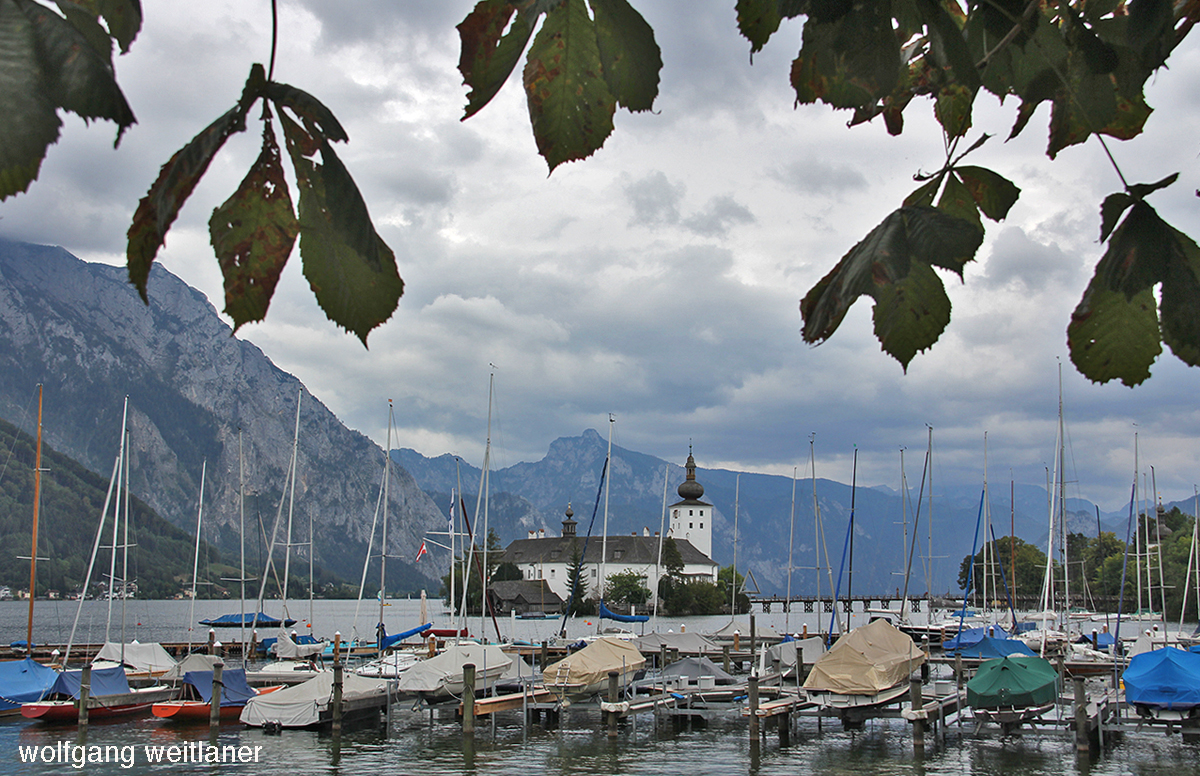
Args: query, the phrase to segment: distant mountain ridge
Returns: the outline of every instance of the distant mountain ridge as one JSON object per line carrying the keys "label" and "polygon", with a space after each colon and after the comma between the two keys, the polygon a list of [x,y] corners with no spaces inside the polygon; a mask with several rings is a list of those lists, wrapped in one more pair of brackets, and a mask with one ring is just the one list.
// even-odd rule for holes
{"label": "distant mountain ridge", "polygon": [[[123,397],[130,399],[131,488],[172,524],[194,534],[202,463],[207,462],[204,538],[228,551],[238,546],[239,434],[246,475],[248,537],[272,532],[291,457],[298,395],[301,408],[293,541],[305,544],[311,519],[316,563],[347,581],[358,583],[375,512],[384,452],[362,434],[348,429],[292,376],[275,367],[257,347],[236,337],[204,296],[156,264],[150,276],[148,306],[126,280],[125,268],[82,262],[62,249],[0,240],[0,416],[32,432],[29,397],[38,383],[45,384],[45,434],[49,444],[107,478],[118,448]],[[391,486],[388,555],[413,559],[425,533],[445,524],[436,507],[404,471],[395,469]],[[400,593],[438,587],[432,566],[389,562],[389,586]],[[293,568],[309,551],[300,545],[294,549]]]}
{"label": "distant mountain ridge", "polygon": [[[787,583],[789,534],[792,533],[792,591],[798,595],[827,594],[836,583],[852,505],[851,486],[823,478],[796,480],[794,530],[792,516],[792,479],[784,476],[741,473],[724,470],[704,469],[702,451],[696,451],[698,481],[705,487],[704,500],[714,505],[714,559],[724,567],[733,561],[735,493],[738,497],[738,567],[741,574],[749,570],[764,593],[783,593]],[[555,439],[542,460],[491,471],[490,526],[505,544],[539,528],[557,536],[567,504],[572,506],[580,535],[586,533],[596,513],[593,535],[602,534],[603,500],[598,501],[607,442],[595,429],[586,429],[580,436]],[[904,508],[899,493],[887,488],[859,486],[853,496],[855,517],[853,577],[847,572],[841,587],[856,594],[894,594],[904,586],[902,573],[912,548],[919,475],[915,482],[910,474],[910,504]],[[955,593],[960,562],[971,552],[981,508],[982,486],[936,484],[932,509],[933,559],[929,571],[929,504],[921,503],[909,592]],[[614,445],[609,498],[609,535],[660,531],[664,473],[669,466],[667,504],[678,500],[676,489],[684,478],[685,449],[672,463]],[[1044,548],[1048,529],[1048,501],[1044,487],[1005,484],[988,492],[992,526],[997,538],[1011,533]],[[471,511],[481,471],[449,454],[431,458],[406,448],[393,451],[393,456],[438,503],[449,503],[449,494],[461,481]],[[1095,506],[1086,500],[1068,499],[1068,529],[1095,535]],[[1103,515],[1103,529],[1124,537],[1125,516]],[[822,518],[819,527],[813,512],[814,487]],[[819,565],[814,547],[823,546]],[[901,522],[907,511],[907,533]]]}

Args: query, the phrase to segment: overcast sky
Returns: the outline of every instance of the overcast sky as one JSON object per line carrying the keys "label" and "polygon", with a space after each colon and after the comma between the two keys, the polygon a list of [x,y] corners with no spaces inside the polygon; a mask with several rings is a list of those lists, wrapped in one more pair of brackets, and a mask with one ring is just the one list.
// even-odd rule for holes
{"label": "overcast sky", "polygon": [[[913,484],[933,426],[935,480],[970,485],[983,481],[985,432],[989,481],[1043,484],[1055,457],[1058,362],[1063,363],[1069,490],[1114,511],[1128,502],[1137,434],[1142,468],[1167,500],[1191,497],[1200,478],[1200,374],[1165,352],[1144,386],[1091,385],[1069,364],[1065,328],[1100,256],[1098,203],[1121,184],[1097,143],[1065,149],[1053,163],[1044,155],[1049,107],[1044,103],[1019,139],[1004,144],[1018,103],[981,98],[974,129],[998,135],[971,158],[1010,177],[1024,192],[1004,224],[992,224],[964,283],[942,274],[954,306],[951,325],[932,351],[916,356],[906,374],[872,336],[870,299],[859,300],[830,342],[814,348],[800,341],[799,299],[915,186],[912,175],[941,167],[944,152],[926,102],[908,108],[904,135],[890,138],[880,123],[847,129],[848,115],[819,106],[795,107],[787,71],[799,47],[800,23],[788,23],[751,62],[748,43],[737,35],[733,0],[634,0],[655,31],[664,59],[659,99],[651,113],[617,112],[615,134],[590,160],[563,165],[551,175],[535,148],[518,75],[482,113],[464,122],[456,26],[474,5],[467,0],[284,0],[276,78],[315,95],[333,110],[351,138],[337,151],[359,184],[381,235],[395,251],[407,289],[396,315],[369,337],[369,349],[324,319],[293,255],[265,322],[238,332],[302,381],[346,423],[384,444],[388,398],[395,399],[399,444],[432,456],[451,451],[478,465],[484,455],[489,377],[494,363],[493,466],[540,459],[553,439],[596,427],[603,435],[612,412],[615,444],[682,463],[692,442],[699,465],[805,476],[814,433],[817,475],[849,483],[855,445],[861,484],[898,487],[902,446]],[[236,101],[251,65],[270,57],[270,4],[215,1],[152,4],[131,53],[117,59],[118,78],[139,120],[114,152],[112,124],[86,125],[72,114],[30,192],[0,204],[0,234],[64,247],[84,259],[122,264],[130,216],[163,161]],[[1150,199],[1167,220],[1196,237],[1200,60],[1194,34],[1148,90],[1154,113],[1142,138],[1110,147],[1131,182],[1151,182],[1178,170],[1180,182]],[[172,229],[158,260],[223,308],[220,272],[208,242],[207,218],[237,185],[259,150],[254,126],[222,151]]]}

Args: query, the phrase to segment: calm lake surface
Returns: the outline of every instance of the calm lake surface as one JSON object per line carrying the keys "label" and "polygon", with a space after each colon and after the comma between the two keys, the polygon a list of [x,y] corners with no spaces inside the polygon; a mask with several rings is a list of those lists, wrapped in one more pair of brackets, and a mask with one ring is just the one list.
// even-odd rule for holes
{"label": "calm lake surface", "polygon": [[[1077,758],[1070,733],[1043,731],[1003,740],[993,728],[976,735],[972,723],[946,725],[944,739],[930,735],[923,757],[914,756],[909,726],[898,720],[870,721],[862,731],[847,733],[836,722],[794,719],[790,746],[782,747],[774,730],[753,743],[746,723],[737,715],[719,716],[702,725],[677,727],[668,719],[643,714],[622,725],[618,739],[610,741],[595,709],[567,710],[557,730],[524,724],[517,711],[480,721],[473,745],[463,742],[459,723],[404,704],[395,706],[386,733],[374,728],[349,731],[336,740],[326,732],[286,731],[277,737],[234,725],[223,727],[214,743],[243,760],[221,764],[181,761],[211,743],[207,728],[169,726],[152,719],[94,724],[83,739],[73,726],[54,727],[12,718],[0,720],[0,774],[92,773],[369,774],[569,774],[573,775],[628,774],[663,776],[709,774],[952,775],[1027,774],[1031,775],[1200,774],[1200,746],[1182,742],[1180,736],[1145,730],[1114,735],[1100,756]],[[188,601],[126,601],[126,640],[188,641]],[[334,631],[372,639],[379,609],[376,601],[363,601],[355,628],[354,601],[316,601],[312,609],[313,631],[328,638]],[[76,615],[76,602],[36,602],[34,641],[65,643]],[[103,642],[108,612],[107,601],[90,601],[83,606],[76,641]],[[499,621],[504,636],[540,642],[561,627],[560,621]],[[27,610],[26,602],[0,602],[0,639],[24,639]],[[389,632],[398,632],[418,624],[420,602],[401,599],[384,608]],[[727,624],[728,618],[697,618],[658,623],[659,630],[710,632]],[[194,620],[236,611],[237,603],[197,601]],[[288,608],[301,633],[309,629],[309,602],[292,602]],[[568,622],[568,635],[576,637],[595,631],[595,620]],[[428,602],[429,617],[440,627],[451,625],[439,601]],[[756,615],[756,624],[784,631],[784,614]],[[177,762],[150,762],[153,752],[164,758],[172,746]],[[73,765],[71,758],[82,755],[109,761]],[[794,612],[787,620],[791,630],[800,630],[805,623]],[[206,641],[208,631],[197,625],[192,631],[193,641]],[[282,609],[277,601],[264,606],[268,614],[279,615]],[[114,621],[109,635],[117,640],[121,623]],[[114,617],[119,617],[120,602],[113,602]],[[36,752],[38,762],[26,762]]]}

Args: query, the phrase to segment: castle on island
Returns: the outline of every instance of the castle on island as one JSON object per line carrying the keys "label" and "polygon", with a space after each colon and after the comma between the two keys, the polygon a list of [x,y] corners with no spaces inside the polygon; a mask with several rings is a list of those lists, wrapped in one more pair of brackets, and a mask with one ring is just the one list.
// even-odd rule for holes
{"label": "castle on island", "polygon": [[[578,535],[572,509],[568,504],[559,537],[547,537],[544,530],[531,531],[529,537],[511,542],[505,550],[503,560],[515,564],[522,572],[523,582],[493,582],[492,587],[497,597],[519,613],[529,611],[558,612],[570,594],[569,583],[573,559],[580,555],[589,596],[595,596],[601,588],[601,575],[607,578],[630,571],[645,580],[645,586],[656,596],[660,577],[667,573],[659,564],[661,540],[658,532],[644,528],[641,534],[582,537]],[[680,500],[669,506],[666,538],[672,538],[683,562],[682,576],[686,579],[716,583],[719,567],[711,557],[714,507],[703,500],[704,487],[696,478],[696,461],[690,452],[685,465],[686,477],[677,490]]]}

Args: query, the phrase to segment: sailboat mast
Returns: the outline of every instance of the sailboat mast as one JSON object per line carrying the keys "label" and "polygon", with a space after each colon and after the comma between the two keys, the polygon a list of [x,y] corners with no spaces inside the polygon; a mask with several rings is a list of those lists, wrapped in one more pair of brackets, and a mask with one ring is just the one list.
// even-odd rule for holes
{"label": "sailboat mast", "polygon": [[194,629],[194,611],[198,580],[198,562],[199,558],[202,523],[202,515],[204,492],[206,476],[206,458],[202,463],[202,476],[198,507],[197,523],[191,591],[188,621],[188,647],[190,652],[192,644],[192,636]]}
{"label": "sailboat mast", "polygon": [[32,635],[34,602],[36,594],[36,568],[38,540],[41,474],[42,469],[41,464],[42,419],[43,399],[43,384],[38,384],[38,414],[35,459],[32,531],[32,543],[30,559],[30,575],[27,632],[26,648],[31,656],[33,649],[33,640]]}
{"label": "sailboat mast", "polygon": [[816,487],[815,464],[815,432],[810,435],[810,462],[812,474],[811,478],[814,521],[814,545],[816,581],[816,601],[821,601],[821,572],[821,538],[819,508]]}
{"label": "sailboat mast", "polygon": [[737,570],[738,528],[740,493],[740,472],[735,479],[734,537],[733,535],[733,559],[731,579],[731,621],[736,616]]}
{"label": "sailboat mast", "polygon": [[[611,479],[612,432],[615,419],[613,415],[609,412],[609,428],[606,458],[610,471],[610,476],[606,478],[604,496],[604,515],[601,558],[600,563],[600,574],[597,594],[599,599],[602,603],[605,595],[607,548],[609,505],[609,495]],[[599,632],[599,617],[596,625]]]}
{"label": "sailboat mast", "polygon": [[285,620],[289,618],[288,607],[288,590],[290,574],[290,558],[293,536],[293,520],[295,485],[298,451],[298,438],[302,392],[298,392],[294,431],[293,448],[289,474],[289,497],[284,572],[281,594]]}
{"label": "sailboat mast", "polygon": [[126,619],[126,604],[128,597],[128,587],[129,583],[128,566],[129,533],[130,487],[130,468],[128,461],[129,447],[131,443],[131,433],[126,426],[124,433],[127,439],[125,447],[127,459],[124,469],[124,499],[123,508],[124,518],[122,556],[122,586],[121,609],[121,659],[124,663],[124,648],[127,640],[125,631]]}
{"label": "sailboat mast", "polygon": [[243,668],[246,662],[245,615],[245,497],[243,447],[242,430],[239,426],[238,439],[239,443],[239,500],[240,566],[239,579],[240,593],[239,614],[240,620],[239,633],[242,646]]}
{"label": "sailboat mast", "polygon": [[664,468],[664,482],[660,523],[660,531],[658,535],[658,543],[653,596],[654,600],[653,614],[656,619],[658,614],[660,596],[662,555],[665,536],[665,525],[667,510],[667,498],[670,464],[668,463]]}
{"label": "sailboat mast", "polygon": [[388,399],[389,414],[385,458],[380,556],[379,611],[379,623],[384,623],[384,610],[386,595],[386,568],[388,528],[388,516],[392,430],[394,414],[392,399]]}
{"label": "sailboat mast", "polygon": [[1057,485],[1060,518],[1059,525],[1061,541],[1061,552],[1064,571],[1064,609],[1062,622],[1064,630],[1068,621],[1071,606],[1069,553],[1068,542],[1069,534],[1066,522],[1065,475],[1065,429],[1062,378],[1062,366],[1060,361],[1059,366],[1059,430],[1058,469],[1059,475]]}
{"label": "sailboat mast", "polygon": [[481,491],[483,495],[482,557],[483,571],[482,587],[480,637],[486,629],[486,614],[489,609],[488,593],[490,572],[488,560],[490,497],[490,443],[492,419],[492,410],[494,391],[494,370],[489,376],[489,387],[487,429],[486,448],[483,472],[484,485]]}
{"label": "sailboat mast", "polygon": [[128,407],[128,396],[125,396],[120,434],[116,480],[114,508],[114,520],[112,536],[112,551],[110,562],[107,615],[105,638],[106,643],[110,641],[113,597],[115,593],[116,577],[117,538],[121,512],[121,483],[122,473],[126,465],[126,436],[125,431]]}
{"label": "sailboat mast", "polygon": [[982,598],[981,607],[986,614],[995,595],[993,577],[993,596],[989,598],[988,591],[989,578],[994,575],[993,565],[995,560],[993,551],[994,547],[988,537],[992,535],[990,531],[990,498],[988,480],[988,449],[987,440],[988,434],[985,430],[984,434],[983,501],[983,554],[981,576],[981,583]]}
{"label": "sailboat mast", "polygon": [[790,604],[793,563],[794,541],[795,503],[797,467],[793,468],[793,474],[789,528],[789,545],[787,582],[785,604],[785,631],[790,634]]}

